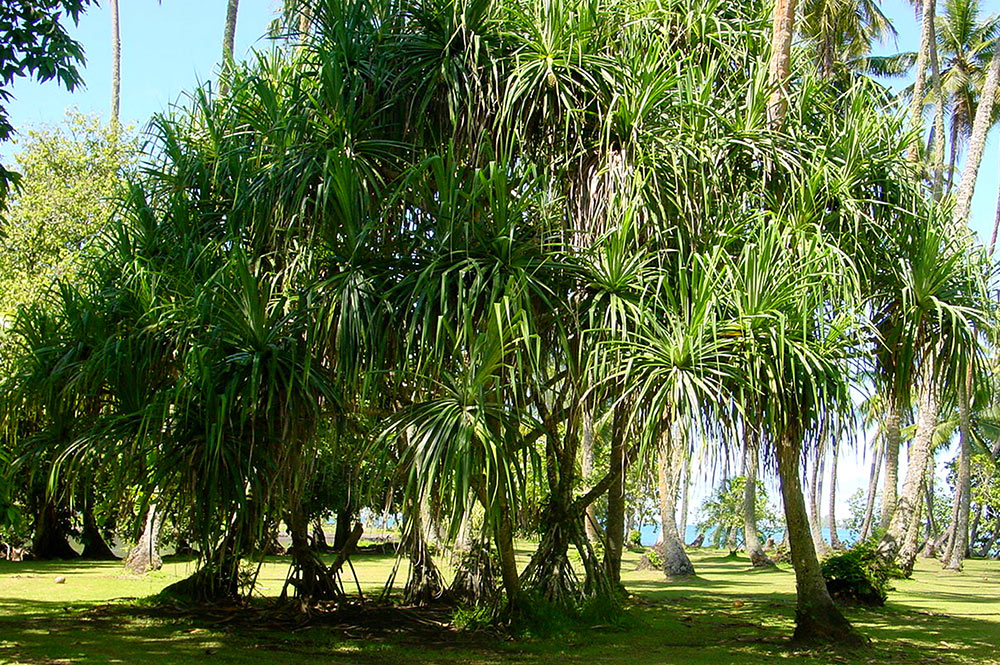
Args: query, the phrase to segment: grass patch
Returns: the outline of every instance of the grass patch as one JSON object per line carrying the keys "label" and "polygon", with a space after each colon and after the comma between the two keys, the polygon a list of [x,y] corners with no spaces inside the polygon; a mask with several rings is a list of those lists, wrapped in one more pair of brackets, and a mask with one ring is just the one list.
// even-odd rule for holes
{"label": "grass patch", "polygon": [[[317,623],[305,623],[300,618],[260,619],[222,610],[191,615],[163,611],[140,601],[194,571],[191,561],[168,561],[163,570],[144,577],[124,576],[119,563],[0,562],[0,663],[212,663],[407,663],[542,664],[551,662],[612,665],[811,663],[1000,665],[996,655],[1000,632],[1000,562],[970,561],[961,575],[943,571],[935,561],[919,560],[913,579],[897,581],[884,609],[845,608],[847,615],[872,641],[872,649],[857,655],[790,651],[787,646],[794,616],[794,577],[786,565],[773,570],[753,570],[744,557],[730,558],[725,551],[707,550],[693,553],[697,577],[667,582],[658,570],[634,570],[641,555],[626,553],[622,578],[629,591],[624,618],[604,621],[598,607],[587,628],[567,623],[554,637],[529,637],[514,641],[491,632],[461,631],[448,624],[449,612],[423,616],[391,608],[372,608],[371,601],[380,591],[394,564],[392,555],[372,554],[356,557],[355,569],[369,609],[355,609]],[[288,561],[277,556],[263,563],[258,580],[261,607],[280,592]],[[354,590],[354,579],[348,574],[347,587]],[[64,585],[53,582],[58,575],[66,578]]]}

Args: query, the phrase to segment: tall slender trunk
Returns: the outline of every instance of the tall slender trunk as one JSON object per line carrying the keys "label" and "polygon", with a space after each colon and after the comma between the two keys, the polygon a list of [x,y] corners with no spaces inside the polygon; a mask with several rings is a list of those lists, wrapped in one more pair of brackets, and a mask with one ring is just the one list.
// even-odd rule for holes
{"label": "tall slender trunk", "polygon": [[[935,37],[933,28],[936,0],[922,0],[922,16],[920,45],[916,63],[916,70],[910,109],[910,120],[912,129],[919,132],[918,136],[923,136],[923,113],[926,77],[932,44]],[[915,162],[919,159],[920,145],[919,139],[912,144],[908,157]]]}
{"label": "tall slender trunk", "polygon": [[674,439],[668,429],[664,437],[665,441],[658,455],[658,477],[660,489],[660,505],[661,519],[663,571],[669,577],[694,575],[695,571],[677,529],[676,514],[677,503],[676,502],[685,451],[681,442]]}
{"label": "tall slender trunk", "polygon": [[346,543],[351,532],[351,523],[353,519],[353,511],[349,508],[345,508],[337,511],[333,546],[333,550],[340,551]]}
{"label": "tall slender trunk", "polygon": [[625,409],[620,405],[615,408],[609,458],[609,470],[616,475],[609,489],[608,498],[606,536],[607,542],[604,561],[608,577],[613,586],[620,586],[621,560],[624,541],[625,486],[624,441]]}
{"label": "tall slender trunk", "polygon": [[829,490],[829,513],[830,535],[830,545],[832,549],[837,550],[845,549],[842,543],[837,532],[837,526],[835,512],[836,491],[838,458],[838,447],[837,442],[831,442],[831,470]]}
{"label": "tall slender trunk", "polygon": [[889,403],[884,425],[884,440],[885,478],[883,487],[882,510],[880,521],[880,526],[883,532],[888,529],[897,504],[899,461],[899,455],[901,444],[901,431],[902,409],[901,401],[891,388],[888,394]]}
{"label": "tall slender trunk", "polygon": [[914,515],[918,516],[923,482],[931,455],[931,445],[939,411],[939,389],[933,355],[924,359],[919,386],[917,425],[914,441],[910,448],[907,469],[902,491],[888,528],[882,536],[878,548],[884,558],[899,560],[902,569],[911,571],[917,553],[915,547],[910,550],[908,534],[918,526],[914,522]]}
{"label": "tall slender trunk", "polygon": [[[588,405],[583,408],[582,423],[581,448],[581,474],[586,483],[591,482],[594,471],[594,449],[595,429],[592,410]],[[585,521],[585,531],[588,541],[592,543],[598,541],[596,507],[592,504],[586,508]]]}
{"label": "tall slender trunk", "polygon": [[159,536],[162,519],[162,515],[157,509],[155,501],[148,508],[143,530],[139,540],[124,560],[124,567],[133,574],[144,574],[152,570],[159,570],[162,566],[162,559],[159,552]]}
{"label": "tall slender trunk", "polygon": [[744,523],[744,534],[747,554],[753,567],[771,567],[776,564],[765,554],[761,544],[757,528],[756,502],[757,494],[757,469],[759,462],[759,434],[754,427],[745,427],[745,440],[744,471],[745,483],[743,503]]}
{"label": "tall slender trunk", "polygon": [[678,524],[678,531],[682,542],[686,542],[686,534],[688,510],[691,467],[691,453],[685,449],[683,461],[681,481],[681,497],[680,516]]}
{"label": "tall slender trunk", "polygon": [[772,38],[769,65],[769,84],[772,90],[767,107],[768,123],[773,127],[781,126],[787,109],[787,81],[790,75],[791,57],[791,48],[795,30],[796,0],[776,0],[772,18]]}
{"label": "tall slender trunk", "polygon": [[[884,446],[884,441],[876,446],[873,457],[867,495],[865,512],[859,537],[862,542],[868,540],[872,533],[875,503]],[[880,431],[879,439],[883,438]]]}
{"label": "tall slender trunk", "polygon": [[958,489],[959,501],[957,518],[952,527],[953,532],[950,556],[945,567],[950,570],[960,571],[969,548],[969,524],[971,501],[971,432],[970,395],[971,375],[968,380],[959,388],[959,399],[960,449],[958,476]]}
{"label": "tall slender trunk", "polygon": [[822,489],[825,461],[825,445],[821,444],[817,452],[817,457],[812,468],[812,477],[810,485],[809,508],[809,517],[810,529],[814,544],[814,548],[818,555],[825,556],[830,553],[830,548],[822,536],[822,518],[820,508],[822,500]]}
{"label": "tall slender trunk", "polygon": [[956,195],[956,200],[953,216],[956,225],[961,227],[968,223],[972,199],[989,129],[992,124],[997,89],[1000,82],[1000,49],[994,49],[987,74],[980,97],[981,101],[977,109],[969,141],[964,168]]}
{"label": "tall slender trunk", "polygon": [[[929,51],[932,80],[932,87],[935,98],[934,128],[933,175],[933,184],[932,189],[935,199],[941,199],[943,187],[943,175],[945,144],[945,136],[944,107],[945,101],[941,78],[936,38],[930,40]],[[936,36],[935,18],[932,14],[931,19],[931,34]]]}
{"label": "tall slender trunk", "polygon": [[810,532],[808,514],[800,481],[801,438],[797,431],[782,432],[777,448],[778,470],[786,520],[786,537],[796,578],[796,623],[793,642],[806,644],[819,643],[852,646],[862,644],[861,639],[834,604],[827,590]]}
{"label": "tall slender trunk", "polygon": [[[947,181],[945,191],[945,196],[950,196],[954,186],[955,180],[958,149],[959,127],[957,120],[953,118],[951,122],[948,173]],[[1000,207],[998,207],[998,214],[1000,214]]]}
{"label": "tall slender trunk", "polygon": [[119,125],[120,105],[120,96],[121,78],[120,74],[121,54],[119,8],[118,0],[109,0],[111,16],[111,48],[112,52],[111,91],[111,126],[116,129]]}
{"label": "tall slender trunk", "polygon": [[222,96],[228,95],[229,87],[228,77],[234,64],[234,56],[235,36],[239,4],[239,0],[228,0],[227,11],[224,28],[222,47],[222,71],[220,74],[219,89]]}

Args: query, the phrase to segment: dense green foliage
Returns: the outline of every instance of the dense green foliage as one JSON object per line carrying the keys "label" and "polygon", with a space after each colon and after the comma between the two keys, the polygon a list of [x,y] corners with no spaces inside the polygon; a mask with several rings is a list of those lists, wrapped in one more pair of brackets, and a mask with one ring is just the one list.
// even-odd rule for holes
{"label": "dense green foliage", "polygon": [[[63,23],[68,19],[75,24],[93,0],[4,0],[0,5],[0,115],[0,143],[9,140],[15,131],[9,122],[5,104],[11,97],[10,87],[17,78],[32,77],[41,82],[56,79],[70,91],[83,83],[78,68],[84,61],[83,47],[69,36]],[[0,211],[5,204],[11,185],[17,185],[19,174],[0,166]]]}

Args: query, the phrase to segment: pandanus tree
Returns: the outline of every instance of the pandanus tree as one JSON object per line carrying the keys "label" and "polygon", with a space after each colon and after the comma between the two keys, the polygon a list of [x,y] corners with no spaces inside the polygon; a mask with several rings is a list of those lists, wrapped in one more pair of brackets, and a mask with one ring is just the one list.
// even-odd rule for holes
{"label": "pandanus tree", "polygon": [[953,237],[946,222],[939,215],[921,228],[914,228],[901,245],[905,252],[898,263],[899,295],[892,315],[899,325],[898,345],[913,364],[917,378],[916,430],[903,487],[888,527],[879,544],[879,550],[888,558],[899,558],[901,567],[907,574],[911,571],[918,549],[919,501],[941,406],[943,390],[957,387],[979,354],[976,330],[984,328],[987,320],[982,273],[963,239]]}

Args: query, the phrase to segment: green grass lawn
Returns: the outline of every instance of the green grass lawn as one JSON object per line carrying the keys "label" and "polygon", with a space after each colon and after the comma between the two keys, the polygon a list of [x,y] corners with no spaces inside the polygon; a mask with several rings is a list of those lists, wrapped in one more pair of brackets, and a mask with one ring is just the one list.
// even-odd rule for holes
{"label": "green grass lawn", "polygon": [[[163,570],[142,578],[124,576],[118,563],[0,563],[0,663],[164,663],[421,663],[534,664],[561,663],[643,665],[685,664],[850,663],[1000,664],[1000,561],[970,561],[962,574],[944,572],[936,562],[920,560],[912,580],[898,581],[885,609],[848,609],[849,618],[873,641],[870,649],[856,654],[790,651],[786,643],[793,626],[794,578],[787,566],[775,571],[751,571],[746,560],[713,549],[694,553],[697,578],[671,582],[655,571],[634,571],[638,555],[626,554],[624,580],[632,595],[624,623],[573,630],[548,639],[509,640],[490,633],[461,632],[433,626],[415,630],[397,630],[393,610],[375,610],[384,627],[376,631],[349,619],[340,625],[269,618],[267,611],[253,615],[222,611],[192,617],[152,608],[136,601],[191,573],[191,563],[169,562]],[[354,561],[361,587],[370,598],[379,592],[393,564],[392,556],[360,555]],[[288,562],[275,558],[262,565],[258,591],[264,596],[279,594]],[[58,575],[66,578],[64,585],[53,582]],[[405,576],[405,563],[400,569],[400,583]]]}

